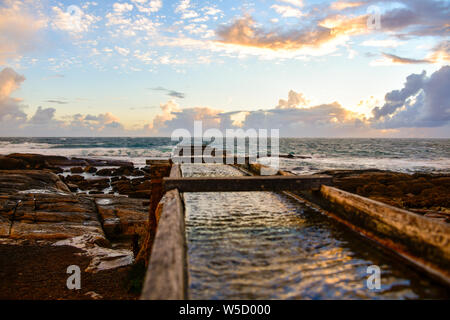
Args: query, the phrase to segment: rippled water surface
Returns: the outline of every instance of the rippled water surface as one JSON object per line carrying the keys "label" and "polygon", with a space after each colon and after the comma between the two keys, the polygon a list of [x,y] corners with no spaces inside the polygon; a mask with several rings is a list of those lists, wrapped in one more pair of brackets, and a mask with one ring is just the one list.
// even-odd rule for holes
{"label": "rippled water surface", "polygon": [[[449,298],[449,292],[401,263],[387,258],[385,254],[359,238],[349,233],[319,213],[283,195],[269,192],[232,192],[228,193],[185,193],[190,282],[190,298],[195,299],[381,299]],[[183,165],[182,171],[185,176],[206,176],[241,175],[240,171],[229,166],[217,165]],[[371,291],[366,288],[367,267],[374,264],[381,267],[381,290]]]}
{"label": "rippled water surface", "polygon": [[[436,172],[450,172],[450,139],[328,139],[306,138],[280,138],[279,144],[281,154],[293,153],[307,158],[281,159],[280,165],[283,170],[289,170],[299,174],[304,174],[333,169],[361,169],[374,168],[404,172],[415,172],[419,171]],[[147,158],[160,157],[168,157],[173,147],[177,142],[170,139],[153,137],[143,138],[118,137],[110,138],[105,137],[87,138],[12,138],[0,137],[0,155],[19,152],[24,153],[35,153],[55,155],[120,159],[132,161],[137,165],[145,165]]]}

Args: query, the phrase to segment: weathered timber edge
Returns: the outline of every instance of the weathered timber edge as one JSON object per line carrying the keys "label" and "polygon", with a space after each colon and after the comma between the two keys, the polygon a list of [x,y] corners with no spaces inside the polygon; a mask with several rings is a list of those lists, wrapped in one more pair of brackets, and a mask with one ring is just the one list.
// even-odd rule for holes
{"label": "weathered timber edge", "polygon": [[[185,234],[185,212],[182,198],[177,188],[165,193],[158,206],[158,210],[161,214],[159,220],[148,267],[141,296],[141,300],[183,300],[188,298],[187,250]],[[171,176],[176,177],[181,177],[181,172],[179,166],[173,165],[171,171]]]}
{"label": "weathered timber edge", "polygon": [[395,251],[405,258],[414,263],[435,277],[450,285],[450,225],[424,217],[414,213],[332,187],[322,186],[320,191],[302,193],[307,199],[319,204],[323,208],[332,212],[341,218],[369,232],[380,241],[382,245]]}

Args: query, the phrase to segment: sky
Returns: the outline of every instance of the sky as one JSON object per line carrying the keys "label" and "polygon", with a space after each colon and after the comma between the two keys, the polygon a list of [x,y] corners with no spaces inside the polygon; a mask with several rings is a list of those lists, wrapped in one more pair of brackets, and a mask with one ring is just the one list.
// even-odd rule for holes
{"label": "sky", "polygon": [[425,137],[450,138],[450,0],[346,1],[303,0],[217,1],[184,0],[70,1],[36,0],[0,0],[0,136],[169,136],[177,128],[192,129],[195,120],[202,120],[204,128],[279,129],[282,137]]}

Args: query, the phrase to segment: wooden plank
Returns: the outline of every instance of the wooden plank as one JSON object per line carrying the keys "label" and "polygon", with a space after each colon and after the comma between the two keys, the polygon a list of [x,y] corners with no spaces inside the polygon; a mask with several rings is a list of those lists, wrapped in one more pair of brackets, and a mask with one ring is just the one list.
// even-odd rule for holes
{"label": "wooden plank", "polygon": [[188,281],[184,213],[184,207],[178,190],[171,190],[165,194],[160,203],[162,213],[159,222],[154,242],[146,277],[141,295],[141,300],[180,300],[187,299],[187,285]]}
{"label": "wooden plank", "polygon": [[324,184],[332,185],[332,177],[324,175],[310,175],[306,176],[249,176],[227,177],[197,177],[175,178],[163,178],[164,191],[177,189],[181,192],[222,192],[245,191],[261,191],[306,190],[318,188]]}

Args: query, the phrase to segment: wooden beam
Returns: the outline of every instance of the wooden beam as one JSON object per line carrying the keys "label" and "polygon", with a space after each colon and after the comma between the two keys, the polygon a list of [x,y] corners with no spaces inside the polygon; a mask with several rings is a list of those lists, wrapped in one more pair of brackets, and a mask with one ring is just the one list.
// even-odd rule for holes
{"label": "wooden beam", "polygon": [[226,177],[197,177],[175,178],[163,178],[163,187],[166,192],[173,189],[177,189],[181,192],[222,192],[245,191],[274,191],[295,190],[293,191],[316,189],[323,185],[332,185],[332,177],[325,175],[306,175],[304,176],[248,176]]}
{"label": "wooden beam", "polygon": [[186,241],[185,237],[184,208],[182,200],[177,190],[173,190],[166,193],[158,206],[158,210],[161,210],[161,214],[146,276],[140,300],[183,300],[188,298],[188,283]]}
{"label": "wooden beam", "polygon": [[414,213],[332,187],[322,186],[320,190],[320,195],[323,200],[319,203],[337,215],[348,221],[369,231],[381,240],[382,245],[391,249],[414,264],[450,286],[450,224],[436,221]]}

